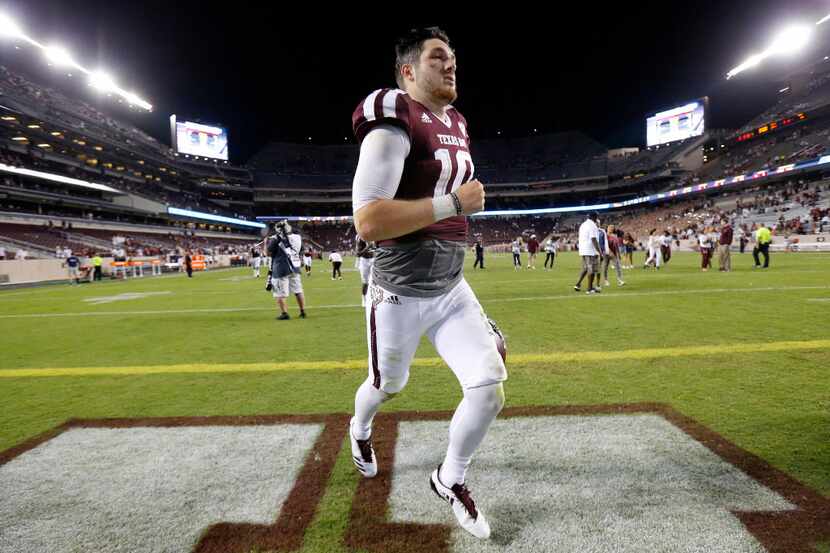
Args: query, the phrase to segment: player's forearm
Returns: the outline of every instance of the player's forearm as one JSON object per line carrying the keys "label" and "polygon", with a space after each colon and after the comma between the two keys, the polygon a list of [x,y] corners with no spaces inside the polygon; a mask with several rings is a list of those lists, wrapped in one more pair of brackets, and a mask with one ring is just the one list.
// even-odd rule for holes
{"label": "player's forearm", "polygon": [[355,226],[360,237],[369,242],[397,238],[416,231],[436,222],[432,198],[423,198],[415,200],[378,199],[360,209],[354,215]]}

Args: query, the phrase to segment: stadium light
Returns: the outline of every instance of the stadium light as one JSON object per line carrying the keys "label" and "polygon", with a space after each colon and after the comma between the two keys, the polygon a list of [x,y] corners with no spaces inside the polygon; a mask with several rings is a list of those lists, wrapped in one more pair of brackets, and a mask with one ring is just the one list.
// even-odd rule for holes
{"label": "stadium light", "polygon": [[104,93],[109,93],[117,91],[118,88],[112,77],[105,73],[100,71],[90,74],[89,85],[98,90]]}
{"label": "stadium light", "polygon": [[810,39],[811,33],[811,28],[804,26],[792,26],[781,32],[775,39],[766,53],[770,55],[776,55],[781,54],[785,55],[794,53],[806,46]]}
{"label": "stadium light", "polygon": [[760,62],[766,57],[762,54],[756,54],[748,58],[748,59],[738,66],[734,68],[727,73],[727,80],[744,71],[760,64]]}
{"label": "stadium light", "polygon": [[58,67],[74,67],[86,73],[89,72],[77,64],[66,49],[58,46],[50,46],[45,48],[44,49],[44,54],[48,60]]}
{"label": "stadium light", "polygon": [[138,97],[135,93],[121,91],[120,89],[117,89],[130,105],[138,106],[148,111],[152,111],[152,105]]}
{"label": "stadium light", "polygon": [[[748,69],[755,67],[768,57],[776,55],[787,55],[792,54],[804,48],[810,40],[812,33],[811,27],[804,25],[793,25],[786,28],[777,35],[770,46],[760,54],[755,54],[751,56],[745,61],[728,72],[726,76],[727,80]],[[830,16],[827,16],[815,24],[820,24],[827,20]]]}
{"label": "stadium light", "polygon": [[73,59],[67,50],[59,46],[46,46],[25,35],[17,24],[9,17],[4,14],[0,14],[0,38],[10,37],[22,39],[42,50],[50,63],[58,67],[71,67],[90,77],[89,85],[104,92],[116,94],[119,98],[119,102],[125,100],[131,105],[137,106],[151,112],[154,107],[134,93],[125,91],[117,86],[111,77],[100,71],[94,73],[82,66]]}
{"label": "stadium light", "polygon": [[13,39],[17,38],[21,38],[25,36],[17,23],[5,14],[0,14],[0,37]]}

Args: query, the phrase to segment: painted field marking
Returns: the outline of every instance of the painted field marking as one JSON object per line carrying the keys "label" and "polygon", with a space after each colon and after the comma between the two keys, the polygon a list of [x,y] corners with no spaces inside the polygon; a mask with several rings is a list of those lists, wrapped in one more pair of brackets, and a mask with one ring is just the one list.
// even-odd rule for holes
{"label": "painted field marking", "polygon": [[[819,350],[830,349],[830,339],[823,340],[717,344],[713,345],[603,351],[512,354],[508,357],[509,364],[528,365],[541,365],[620,360],[639,360],[669,357],[704,356],[727,354],[788,351]],[[367,359],[352,359],[341,361],[294,361],[278,363],[216,364],[188,364],[111,367],[84,367],[0,370],[0,378],[18,378],[41,377],[121,375],[183,374],[188,373],[232,373],[316,370],[367,370]],[[440,357],[414,358],[412,367],[440,367],[445,364]]]}
{"label": "painted field marking", "polygon": [[[607,293],[607,291],[593,296],[573,292],[569,294],[498,298],[479,297],[479,301],[484,304],[497,303],[531,301],[548,301],[582,299],[589,301],[604,301],[600,298],[612,298],[621,299],[648,296],[689,295],[753,292],[777,292],[819,290],[829,290],[830,286],[762,287],[736,288],[714,288],[637,292]],[[53,318],[65,317],[110,316],[127,317],[133,315],[156,315],[179,314],[226,313],[255,311],[274,311],[273,307],[243,307],[239,308],[211,308],[127,311],[103,311],[52,313],[41,313],[0,315],[0,319]],[[357,304],[332,304],[328,305],[307,305],[307,309],[339,309],[364,308]]]}
{"label": "painted field marking", "polygon": [[125,293],[109,296],[101,296],[84,298],[82,301],[93,305],[107,304],[122,301],[127,301],[163,295],[169,295],[173,293],[170,291],[160,291],[158,292],[135,292]]}

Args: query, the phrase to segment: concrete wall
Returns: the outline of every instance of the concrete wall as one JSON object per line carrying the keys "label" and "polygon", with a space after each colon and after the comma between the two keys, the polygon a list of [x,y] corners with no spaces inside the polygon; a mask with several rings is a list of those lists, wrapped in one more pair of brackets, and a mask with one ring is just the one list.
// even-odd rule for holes
{"label": "concrete wall", "polygon": [[[56,259],[33,259],[21,261],[14,260],[0,261],[0,287],[11,285],[58,281],[68,281],[68,269],[62,266],[62,260]],[[231,267],[231,256],[225,255],[219,255],[214,258],[214,262],[208,270]],[[112,272],[111,265],[113,258],[103,258],[102,272],[108,278]],[[144,269],[144,278],[152,277],[152,271],[149,265],[150,261],[158,258],[148,257],[142,258],[133,258],[133,261],[144,260],[149,263]],[[91,261],[87,258],[81,258],[82,265],[91,265]]]}
{"label": "concrete wall", "polygon": [[0,261],[0,287],[11,284],[18,284],[64,280],[68,280],[68,270],[62,266],[61,260],[53,259],[37,259],[39,260],[9,261]]}

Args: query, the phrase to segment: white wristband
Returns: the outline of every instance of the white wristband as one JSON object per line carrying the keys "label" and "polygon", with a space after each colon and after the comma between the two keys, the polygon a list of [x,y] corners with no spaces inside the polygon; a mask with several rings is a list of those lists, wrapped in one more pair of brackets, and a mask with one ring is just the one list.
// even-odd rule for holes
{"label": "white wristband", "polygon": [[432,198],[433,215],[436,222],[447,218],[456,216],[457,214],[455,204],[451,195],[448,194]]}

